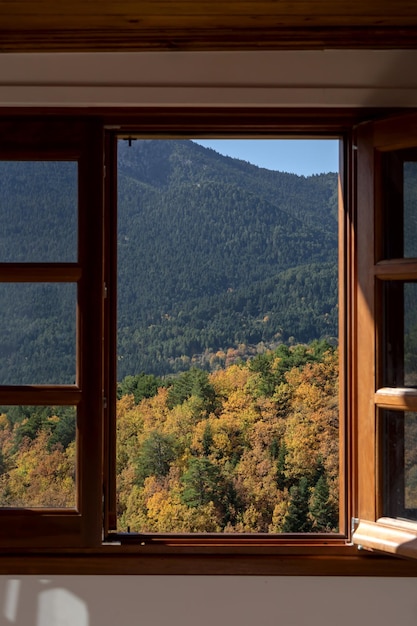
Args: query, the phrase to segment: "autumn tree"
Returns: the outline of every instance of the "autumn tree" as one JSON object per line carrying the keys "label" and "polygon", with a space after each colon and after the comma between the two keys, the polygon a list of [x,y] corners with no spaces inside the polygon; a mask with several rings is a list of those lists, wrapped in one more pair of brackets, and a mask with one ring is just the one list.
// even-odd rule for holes
{"label": "autumn tree", "polygon": [[173,379],[167,387],[160,387],[152,397],[143,397],[137,404],[132,393],[122,396],[118,402],[118,443],[117,448],[118,512],[121,527],[138,531],[175,532],[331,532],[337,529],[338,489],[338,451],[337,350],[318,342],[309,346],[284,346],[246,363],[240,362],[210,373],[195,368]]}

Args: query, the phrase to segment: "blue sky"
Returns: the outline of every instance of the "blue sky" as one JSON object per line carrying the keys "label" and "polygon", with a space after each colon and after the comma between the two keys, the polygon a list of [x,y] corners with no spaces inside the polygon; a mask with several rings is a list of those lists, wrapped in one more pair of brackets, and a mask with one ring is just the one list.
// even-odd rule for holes
{"label": "blue sky", "polygon": [[325,139],[315,140],[295,139],[287,140],[269,139],[263,140],[253,139],[201,140],[194,141],[204,146],[211,148],[224,155],[244,160],[264,168],[307,176],[314,174],[338,171],[338,141]]}

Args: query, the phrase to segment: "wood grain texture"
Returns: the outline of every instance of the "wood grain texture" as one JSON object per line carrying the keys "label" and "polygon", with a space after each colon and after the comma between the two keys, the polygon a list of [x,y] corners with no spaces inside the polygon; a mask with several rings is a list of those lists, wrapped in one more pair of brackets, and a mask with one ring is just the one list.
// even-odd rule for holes
{"label": "wood grain texture", "polygon": [[379,388],[375,394],[375,402],[380,408],[384,408],[403,411],[417,411],[417,390],[413,388]]}
{"label": "wood grain texture", "polygon": [[0,133],[3,139],[0,154],[4,158],[26,158],[30,155],[66,159],[77,156],[79,197],[78,202],[78,264],[0,264],[0,283],[24,281],[37,282],[48,280],[54,282],[72,281],[77,284],[77,386],[53,385],[0,386],[0,400],[2,405],[77,405],[77,425],[76,480],[77,510],[64,509],[50,512],[46,509],[0,508],[0,547],[91,546],[100,545],[102,538],[102,373],[102,344],[103,332],[102,309],[103,287],[103,200],[102,196],[103,164],[102,125],[93,119],[86,124],[80,119],[51,120],[44,118],[18,120],[5,117],[0,122]]}
{"label": "wood grain texture", "polygon": [[51,0],[19,0],[15,2],[0,0],[0,50],[12,52],[30,51],[157,50],[226,50],[249,49],[318,49],[326,47],[341,48],[416,48],[417,36],[417,8],[415,2],[404,0],[393,2],[389,0],[337,0],[301,0],[295,1],[257,0],[171,0],[138,0],[121,0],[117,2],[94,0],[87,2],[63,0],[58,3]]}
{"label": "wood grain texture", "polygon": [[386,518],[382,518],[374,523],[361,520],[353,536],[354,543],[365,548],[387,552],[399,556],[416,559],[417,557],[417,525],[394,523],[397,521]]}
{"label": "wood grain texture", "polygon": [[361,518],[373,520],[376,518],[376,470],[375,466],[376,434],[374,395],[376,374],[375,343],[375,295],[373,274],[375,241],[374,236],[374,177],[373,124],[365,124],[358,129],[357,172],[357,219],[356,226],[357,258],[356,313],[357,333],[354,341],[356,348],[356,380],[353,388],[356,392],[356,409],[357,430],[356,437],[358,481],[358,511]]}
{"label": "wood grain texture", "polygon": [[[378,425],[378,408],[386,408],[415,411],[416,401],[414,390],[382,388],[384,344],[383,322],[385,313],[381,290],[381,280],[395,280],[416,279],[416,259],[383,259],[384,221],[382,217],[386,196],[390,200],[389,190],[382,166],[384,153],[405,149],[415,145],[417,136],[417,115],[410,114],[405,116],[363,125],[358,130],[357,250],[358,260],[358,280],[357,313],[358,325],[357,340],[358,352],[357,356],[358,376],[357,382],[358,404],[357,408],[358,416],[357,448],[358,452],[358,518],[374,523],[382,511],[381,466],[381,442],[382,432]],[[400,319],[404,318],[399,303],[395,303]],[[396,234],[389,232],[394,239]],[[368,547],[377,547],[368,543]]]}
{"label": "wood grain texture", "polygon": [[317,576],[417,576],[417,562],[376,555],[347,546],[343,553],[335,554],[333,550],[328,554],[313,552],[308,555],[286,553],[276,554],[217,552],[210,549],[206,554],[195,552],[171,552],[170,554],[144,553],[137,549],[131,550],[114,547],[104,547],[96,551],[45,552],[20,554],[3,552],[0,558],[0,574],[39,574],[56,575],[60,574],[109,575],[235,575],[294,576],[304,575]]}

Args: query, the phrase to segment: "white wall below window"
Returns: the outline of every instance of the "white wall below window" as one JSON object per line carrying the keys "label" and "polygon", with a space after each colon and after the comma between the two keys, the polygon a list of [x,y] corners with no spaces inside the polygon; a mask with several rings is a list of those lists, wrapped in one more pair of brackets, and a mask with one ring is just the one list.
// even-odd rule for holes
{"label": "white wall below window", "polygon": [[13,577],[2,576],[0,580],[0,624],[26,626],[363,626],[417,626],[417,579],[298,577],[177,577],[159,576],[152,577],[58,576],[39,578],[33,576]]}

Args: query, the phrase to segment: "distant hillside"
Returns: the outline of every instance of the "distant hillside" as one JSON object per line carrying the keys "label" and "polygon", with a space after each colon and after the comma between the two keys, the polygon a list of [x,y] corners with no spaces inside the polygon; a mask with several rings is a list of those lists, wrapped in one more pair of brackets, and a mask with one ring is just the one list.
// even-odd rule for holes
{"label": "distant hillside", "polygon": [[188,141],[141,140],[131,143],[119,141],[119,379],[130,373],[145,371],[161,375],[185,367],[192,355],[242,344],[272,343],[293,338],[297,343],[319,338],[337,337],[337,189],[336,174],[304,177],[261,169],[245,162],[227,157]]}
{"label": "distant hillside", "polygon": [[[187,140],[143,140],[131,143],[119,141],[119,286],[119,313],[118,378],[143,371],[163,375],[187,368],[195,355],[246,345],[308,342],[314,339],[337,337],[337,174],[304,177],[266,170],[216,153]],[[73,342],[75,296],[73,290],[53,285],[34,286],[0,285],[0,326],[4,341],[0,372],[0,383],[74,382]],[[64,164],[57,172],[40,164],[2,164],[0,172],[0,213],[8,219],[0,239],[0,257],[2,261],[72,260],[73,243],[64,235],[74,229],[73,201],[74,175],[71,164]],[[36,185],[25,185],[25,175],[38,181]],[[34,210],[40,218],[33,221]]]}

